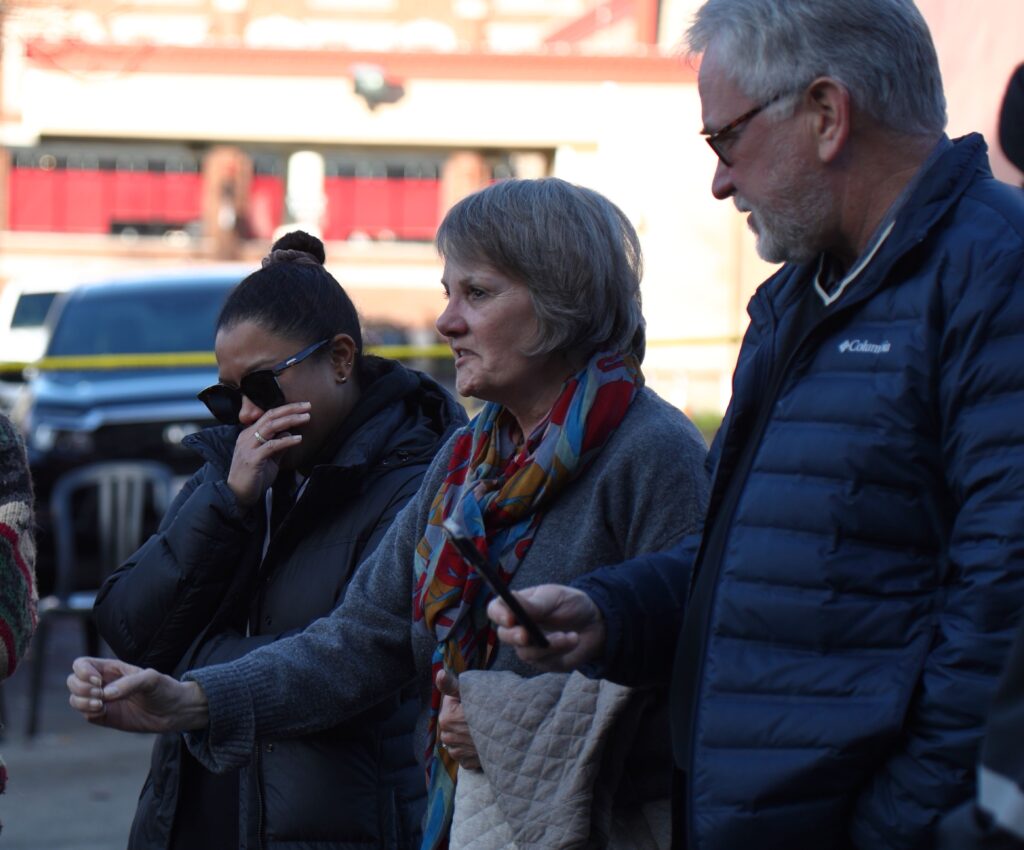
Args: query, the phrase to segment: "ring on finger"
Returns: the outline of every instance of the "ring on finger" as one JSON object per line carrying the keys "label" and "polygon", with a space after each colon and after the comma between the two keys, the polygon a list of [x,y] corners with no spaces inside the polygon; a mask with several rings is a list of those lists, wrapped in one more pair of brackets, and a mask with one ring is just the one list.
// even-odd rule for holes
{"label": "ring on finger", "polygon": [[446,751],[448,750],[448,746],[445,742],[441,741],[440,743],[439,741],[439,748]]}
{"label": "ring on finger", "polygon": [[258,445],[261,445],[267,442],[267,439],[262,436],[258,430],[254,430],[254,436],[256,440]]}

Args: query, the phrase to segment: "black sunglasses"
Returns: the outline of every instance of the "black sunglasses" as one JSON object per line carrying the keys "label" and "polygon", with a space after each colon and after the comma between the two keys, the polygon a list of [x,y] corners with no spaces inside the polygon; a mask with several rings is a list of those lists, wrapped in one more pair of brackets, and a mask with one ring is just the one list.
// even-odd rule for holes
{"label": "black sunglasses", "polygon": [[239,415],[243,401],[243,396],[247,397],[254,405],[265,411],[285,404],[286,400],[276,378],[287,369],[303,361],[328,343],[331,339],[324,339],[302,350],[296,354],[269,369],[263,369],[251,372],[242,377],[238,388],[218,383],[203,389],[197,396],[217,419],[223,423],[232,425],[239,424]]}

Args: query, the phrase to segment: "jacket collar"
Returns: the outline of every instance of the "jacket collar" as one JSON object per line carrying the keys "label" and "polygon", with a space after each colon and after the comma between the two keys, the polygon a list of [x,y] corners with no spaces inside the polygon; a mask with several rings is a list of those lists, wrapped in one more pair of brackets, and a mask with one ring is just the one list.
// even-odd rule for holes
{"label": "jacket collar", "polygon": [[[986,144],[981,134],[973,133],[953,141],[935,158],[916,179],[916,184],[894,218],[891,231],[876,250],[870,262],[839,304],[840,309],[862,303],[890,282],[889,269],[901,258],[923,241],[940,220],[959,200],[977,176],[991,177]],[[767,322],[773,324],[777,316],[791,305],[813,279],[820,261],[816,259],[810,264],[786,264],[759,287],[748,305],[748,311],[753,325],[762,326]]]}

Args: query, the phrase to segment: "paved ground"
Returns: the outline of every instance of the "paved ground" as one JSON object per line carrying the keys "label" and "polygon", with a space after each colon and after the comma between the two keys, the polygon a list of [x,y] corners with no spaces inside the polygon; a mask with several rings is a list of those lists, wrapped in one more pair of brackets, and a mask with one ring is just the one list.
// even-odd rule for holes
{"label": "paved ground", "polygon": [[152,737],[120,733],[91,726],[69,708],[64,682],[73,658],[84,651],[77,620],[56,621],[47,655],[45,694],[39,733],[31,742],[23,735],[28,713],[28,666],[21,665],[13,678],[3,684],[5,737],[0,746],[10,776],[7,794],[0,796],[0,820],[4,822],[0,850],[123,850],[148,763]]}

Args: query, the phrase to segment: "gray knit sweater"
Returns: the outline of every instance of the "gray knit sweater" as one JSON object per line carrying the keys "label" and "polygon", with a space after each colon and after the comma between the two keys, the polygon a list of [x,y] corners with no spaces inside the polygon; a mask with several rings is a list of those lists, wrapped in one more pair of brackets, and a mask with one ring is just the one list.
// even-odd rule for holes
{"label": "gray knit sweater", "polygon": [[[183,678],[198,682],[209,701],[209,728],[202,733],[185,736],[191,751],[208,769],[220,772],[248,762],[256,739],[302,735],[333,726],[412,681],[418,682],[426,706],[431,686],[430,664],[434,641],[411,617],[414,550],[424,531],[431,502],[445,475],[452,446],[451,440],[436,457],[417,494],[399,516],[375,552],[354,577],[342,604],[330,615],[313,623],[302,634],[265,646],[232,663],[192,671]],[[639,392],[620,427],[589,468],[565,489],[544,516],[528,552],[510,583],[516,589],[549,582],[566,583],[595,568],[668,547],[701,524],[708,495],[705,445],[697,429],[679,412],[646,388]],[[538,672],[519,661],[514,652],[500,646],[492,668],[532,676]]]}

